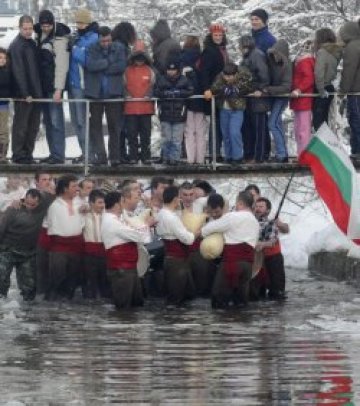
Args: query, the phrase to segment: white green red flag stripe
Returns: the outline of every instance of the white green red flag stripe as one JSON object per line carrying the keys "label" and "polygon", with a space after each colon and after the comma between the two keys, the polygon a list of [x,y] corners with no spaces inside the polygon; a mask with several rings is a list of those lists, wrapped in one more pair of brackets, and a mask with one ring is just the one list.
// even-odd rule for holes
{"label": "white green red flag stripe", "polygon": [[299,163],[310,167],[314,178],[315,186],[320,196],[327,206],[331,213],[335,222],[342,232],[355,242],[360,244],[360,185],[359,178],[353,165],[348,155],[344,149],[340,141],[327,125],[323,124],[316,133],[299,157]]}

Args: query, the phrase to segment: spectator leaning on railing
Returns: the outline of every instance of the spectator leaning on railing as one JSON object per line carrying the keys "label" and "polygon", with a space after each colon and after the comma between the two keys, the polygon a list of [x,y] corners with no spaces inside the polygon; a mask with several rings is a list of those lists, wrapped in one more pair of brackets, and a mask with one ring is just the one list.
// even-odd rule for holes
{"label": "spectator leaning on railing", "polygon": [[[0,104],[0,163],[7,163],[6,159],[8,146],[9,142],[9,131],[8,127],[9,111],[9,103],[6,101],[1,101]],[[7,98],[11,97],[11,75],[7,53],[5,49],[0,48],[0,98]]]}

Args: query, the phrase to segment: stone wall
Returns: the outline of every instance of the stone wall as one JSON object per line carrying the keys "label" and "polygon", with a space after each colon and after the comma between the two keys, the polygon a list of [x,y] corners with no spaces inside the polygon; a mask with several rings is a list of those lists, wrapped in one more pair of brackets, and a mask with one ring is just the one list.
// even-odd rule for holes
{"label": "stone wall", "polygon": [[325,276],[341,281],[346,281],[360,288],[360,259],[352,258],[346,256],[346,252],[319,252],[311,255],[309,258],[309,270],[310,270],[319,274]]}

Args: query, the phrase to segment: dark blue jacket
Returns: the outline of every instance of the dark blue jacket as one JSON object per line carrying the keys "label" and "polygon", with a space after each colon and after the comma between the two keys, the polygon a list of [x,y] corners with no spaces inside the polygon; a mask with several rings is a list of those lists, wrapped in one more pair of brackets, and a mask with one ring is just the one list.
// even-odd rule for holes
{"label": "dark blue jacket", "polygon": [[[98,42],[89,47],[86,58],[85,71],[85,88],[84,93],[86,97],[98,99],[103,98],[112,98],[121,97],[123,94],[123,74],[126,68],[127,63],[125,46],[119,42],[113,42],[108,49],[104,49]],[[107,89],[103,89],[105,85]]]}
{"label": "dark blue jacket", "polygon": [[269,48],[270,48],[275,44],[276,40],[276,39],[269,31],[268,26],[266,26],[258,30],[252,30],[252,37],[253,37],[255,41],[256,47],[263,51],[266,54]]}
{"label": "dark blue jacket", "polygon": [[[8,98],[14,96],[12,95],[11,82],[11,75],[10,68],[7,66],[3,66],[5,67],[0,67],[0,98]],[[1,100],[0,105],[0,106],[4,105],[8,105],[8,102],[2,101]]]}
{"label": "dark blue jacket", "polygon": [[[194,89],[194,95],[202,95],[203,93],[200,74],[198,67],[200,61],[201,53],[200,49],[191,48],[187,48],[182,51],[182,57],[183,73],[191,83]],[[187,104],[188,110],[195,112],[204,112],[204,99],[190,99]]]}

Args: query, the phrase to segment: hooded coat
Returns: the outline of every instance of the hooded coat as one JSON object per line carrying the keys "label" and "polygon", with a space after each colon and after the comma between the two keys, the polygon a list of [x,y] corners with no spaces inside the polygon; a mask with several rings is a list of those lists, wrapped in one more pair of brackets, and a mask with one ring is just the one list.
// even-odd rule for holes
{"label": "hooded coat", "polygon": [[[299,89],[303,93],[314,93],[315,79],[314,69],[315,63],[315,59],[313,55],[308,53],[304,53],[295,59],[293,71],[292,90]],[[300,97],[298,98],[292,98],[290,102],[290,108],[296,111],[302,111],[311,110],[313,105],[313,97]]]}
{"label": "hooded coat", "polygon": [[324,43],[316,53],[315,60],[315,83],[316,89],[320,94],[324,93],[326,87],[332,84],[332,82],[336,79],[337,73],[337,69],[342,56],[342,46],[336,43]]}
{"label": "hooded coat", "polygon": [[292,64],[289,58],[289,48],[288,44],[285,40],[279,39],[267,52],[268,58],[268,62],[270,77],[270,85],[265,88],[264,90],[271,95],[277,95],[289,93],[291,89],[292,77]]}
{"label": "hooded coat", "polygon": [[150,31],[151,36],[153,41],[152,49],[153,55],[153,62],[155,69],[161,73],[165,72],[168,61],[175,57],[179,57],[181,52],[181,48],[179,42],[171,37],[171,33],[170,28],[166,20],[160,19],[154,26]]}
{"label": "hooded coat", "polygon": [[34,25],[34,30],[37,35],[36,41],[39,49],[40,67],[40,76],[42,87],[44,94],[52,93],[56,90],[62,90],[65,88],[67,75],[69,67],[69,59],[68,44],[70,31],[69,27],[61,23],[55,23],[53,31],[47,36],[42,33],[40,24],[38,23]]}
{"label": "hooded coat", "polygon": [[340,37],[345,44],[343,55],[343,68],[340,86],[340,90],[343,92],[360,92],[360,25],[356,22],[346,22],[340,29]]}

